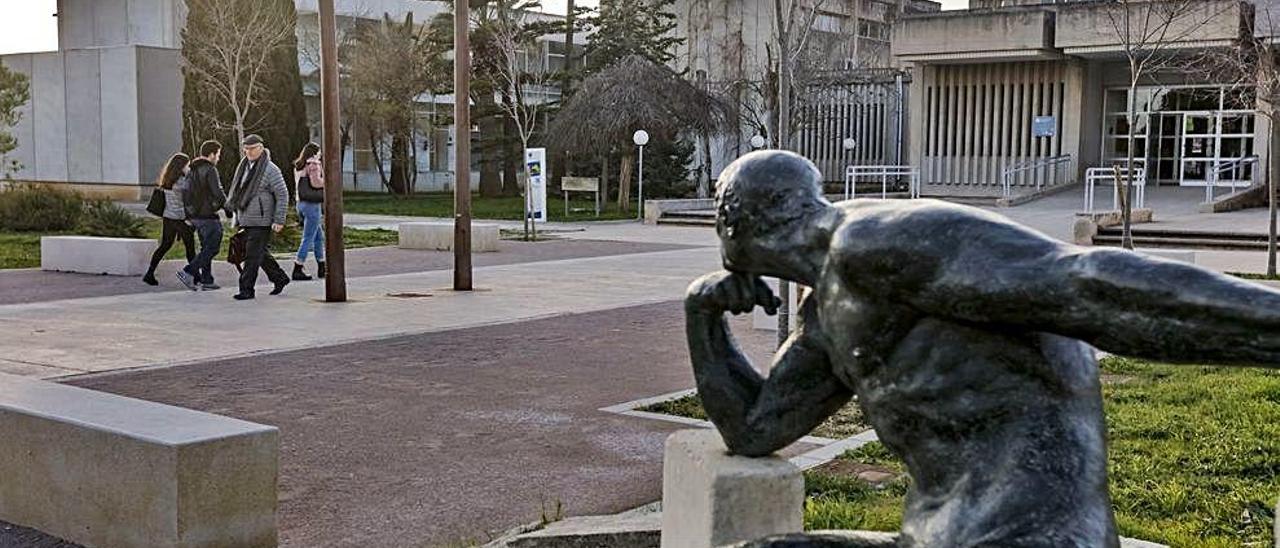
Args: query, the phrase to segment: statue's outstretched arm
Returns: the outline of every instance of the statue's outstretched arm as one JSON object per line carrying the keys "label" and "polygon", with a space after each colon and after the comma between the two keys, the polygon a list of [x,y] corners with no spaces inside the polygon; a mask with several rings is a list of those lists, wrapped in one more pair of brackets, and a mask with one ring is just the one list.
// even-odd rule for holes
{"label": "statue's outstretched arm", "polygon": [[[705,276],[691,286],[685,302],[688,340],[698,390],[708,416],[718,428],[731,452],[747,456],[766,456],[798,440],[849,401],[852,395],[834,376],[825,353],[802,326],[778,353],[769,377],[762,377],[736,347],[725,318],[725,312],[746,313],[758,305],[773,310],[780,304],[766,285],[756,277],[724,272]],[[813,316],[813,305],[806,302],[801,311],[802,316]]]}
{"label": "statue's outstretched arm", "polygon": [[1191,265],[1149,257],[1118,249],[1087,249],[1063,244],[1018,226],[987,225],[987,230],[967,231],[968,241],[952,245],[947,253],[935,248],[928,253],[937,259],[929,281],[902,295],[915,308],[929,315],[1049,332],[1076,338],[1113,353],[1171,362],[1280,366],[1280,292]]}

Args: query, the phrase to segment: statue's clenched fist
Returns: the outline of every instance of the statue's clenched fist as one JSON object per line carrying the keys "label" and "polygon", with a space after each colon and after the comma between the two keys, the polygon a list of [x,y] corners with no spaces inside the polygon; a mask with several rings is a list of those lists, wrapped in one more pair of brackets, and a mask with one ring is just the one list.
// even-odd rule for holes
{"label": "statue's clenched fist", "polygon": [[773,315],[781,305],[781,300],[774,295],[772,290],[760,277],[756,276],[725,271],[721,271],[706,275],[698,279],[689,287],[685,301],[688,308],[714,313],[730,312],[734,314],[743,314],[751,311],[757,306],[763,307],[768,314]]}

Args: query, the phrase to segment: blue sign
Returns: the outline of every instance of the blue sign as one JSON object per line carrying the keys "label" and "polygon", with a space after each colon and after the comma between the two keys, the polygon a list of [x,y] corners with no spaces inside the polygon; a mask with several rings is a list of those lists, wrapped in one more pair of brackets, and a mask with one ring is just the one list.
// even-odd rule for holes
{"label": "blue sign", "polygon": [[1052,137],[1056,135],[1056,117],[1052,116],[1036,116],[1033,121],[1033,125],[1032,129],[1034,137]]}

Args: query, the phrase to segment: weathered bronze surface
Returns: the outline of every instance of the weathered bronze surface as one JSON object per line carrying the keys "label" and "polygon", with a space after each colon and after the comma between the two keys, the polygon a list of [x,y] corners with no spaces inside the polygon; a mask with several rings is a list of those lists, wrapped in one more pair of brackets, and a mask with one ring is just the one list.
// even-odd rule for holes
{"label": "weathered bronze surface", "polygon": [[[897,547],[1040,546],[1115,547],[1119,542],[1108,493],[1104,421],[1098,364],[1091,345],[1109,352],[1173,363],[1280,366],[1280,293],[1196,267],[1113,249],[1089,249],[1067,245],[983,210],[929,200],[829,202],[822,196],[819,171],[807,160],[791,153],[768,151],[749,154],[725,169],[717,193],[717,222],[725,270],[704,276],[691,286],[686,299],[687,333],[697,385],[707,411],[733,454],[766,456],[798,440],[855,396],[883,443],[905,461],[913,482]],[[800,326],[775,358],[768,378],[760,375],[736,347],[724,316],[762,306],[771,311],[781,304],[761,280],[762,275],[793,281],[813,289],[799,306]],[[751,546],[871,546],[884,541],[826,537],[764,540]]]}

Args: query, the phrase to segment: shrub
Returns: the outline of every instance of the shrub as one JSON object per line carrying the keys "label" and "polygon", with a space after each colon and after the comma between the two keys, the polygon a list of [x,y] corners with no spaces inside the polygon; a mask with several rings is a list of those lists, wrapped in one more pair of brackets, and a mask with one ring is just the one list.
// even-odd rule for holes
{"label": "shrub", "polygon": [[78,193],[37,185],[14,185],[0,191],[0,229],[16,231],[47,232],[55,232],[73,230],[78,225],[84,210],[84,200]]}
{"label": "shrub", "polygon": [[124,208],[108,200],[100,199],[86,202],[80,225],[80,232],[85,235],[94,236],[128,238],[140,238],[145,236],[145,220],[136,216]]}

